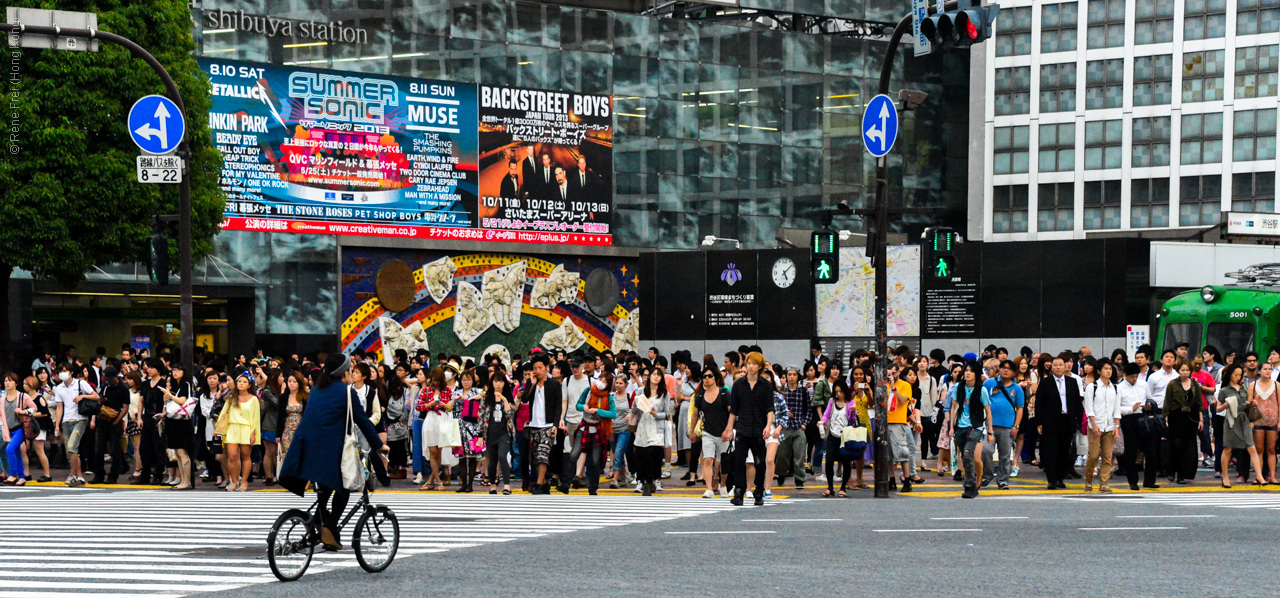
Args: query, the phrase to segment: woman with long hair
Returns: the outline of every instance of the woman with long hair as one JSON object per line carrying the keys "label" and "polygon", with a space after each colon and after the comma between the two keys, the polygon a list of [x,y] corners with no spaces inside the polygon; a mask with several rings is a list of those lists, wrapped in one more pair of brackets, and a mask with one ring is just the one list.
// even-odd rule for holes
{"label": "woman with long hair", "polygon": [[[870,414],[874,405],[874,379],[872,369],[867,365],[863,364],[853,367],[851,374],[852,388],[846,385],[845,389],[848,393],[847,400],[851,403],[861,425],[866,426],[870,429],[871,423]],[[870,487],[864,483],[865,453],[852,457],[852,463],[855,470],[856,482],[853,486],[854,489],[866,489]],[[828,453],[828,459],[832,458],[832,454]]]}
{"label": "woman with long hair", "polygon": [[191,456],[190,452],[194,439],[194,424],[193,419],[198,406],[198,395],[185,367],[179,364],[174,364],[170,371],[171,376],[169,384],[170,393],[166,396],[164,437],[166,446],[173,451],[177,462],[176,478],[178,483],[170,487],[175,490],[188,490],[193,488]]}
{"label": "woman with long hair", "polygon": [[410,464],[409,452],[409,443],[412,433],[410,426],[410,407],[408,397],[409,391],[402,376],[408,372],[401,366],[393,368],[384,364],[380,367],[381,373],[380,378],[387,400],[384,421],[386,425],[386,443],[388,447],[388,467],[389,477],[393,479],[405,479],[408,475],[405,468]]}
{"label": "woman with long hair", "polygon": [[953,459],[953,453],[952,449],[954,442],[953,434],[954,429],[950,422],[951,398],[954,394],[954,390],[962,381],[964,368],[963,364],[952,364],[940,390],[944,395],[942,411],[939,415],[940,425],[938,445],[939,453],[939,463],[938,476],[943,477],[949,474],[954,474],[952,479],[961,480],[963,462],[958,463],[953,472],[951,466]]}
{"label": "woman with long hair", "polygon": [[614,376],[608,372],[602,372],[589,388],[576,402],[577,409],[583,413],[580,439],[582,454],[587,457],[586,468],[589,495],[597,495],[599,480],[611,442],[613,422],[617,414],[612,399],[611,387]]}
{"label": "woman with long hair", "polygon": [[41,389],[39,380],[34,376],[29,376],[23,380],[25,392],[32,398],[36,409],[32,416],[38,432],[35,438],[30,441],[41,465],[43,475],[35,480],[39,482],[46,482],[51,481],[50,468],[48,457],[45,451],[45,444],[49,434],[53,430],[52,413],[48,405],[49,398]]}
{"label": "woman with long hair", "polygon": [[1277,391],[1277,385],[1272,376],[1273,366],[1268,361],[1259,366],[1259,379],[1249,387],[1249,401],[1257,405],[1263,417],[1253,424],[1253,434],[1261,469],[1260,473],[1268,484],[1277,484],[1276,468],[1277,464],[1276,446],[1277,442],[1277,427],[1280,423],[1280,395]]}
{"label": "woman with long hair", "polygon": [[0,432],[6,445],[5,450],[9,466],[4,485],[21,486],[26,484],[27,475],[24,463],[26,458],[27,432],[30,427],[28,423],[36,410],[34,400],[20,386],[17,374],[10,372],[4,376],[3,406],[0,410]]}
{"label": "woman with long hair", "polygon": [[961,498],[974,498],[978,496],[977,480],[981,478],[981,460],[974,458],[975,454],[980,455],[983,441],[994,442],[994,437],[991,432],[991,417],[989,393],[982,383],[982,366],[975,361],[969,361],[965,368],[962,381],[953,389],[949,422],[952,427],[957,449],[961,451],[964,473],[964,492]]}
{"label": "woman with long hair", "polygon": [[[1215,406],[1216,411],[1223,414],[1224,420],[1222,427],[1222,454],[1220,462],[1221,480],[1222,487],[1231,488],[1229,467],[1233,450],[1246,450],[1254,472],[1254,485],[1263,486],[1261,461],[1252,424],[1246,414],[1246,407],[1249,390],[1243,386],[1243,367],[1233,364],[1225,367],[1222,374],[1222,384],[1217,396]],[[1247,480],[1242,477],[1237,480],[1243,484]]]}
{"label": "woman with long hair", "polygon": [[[1014,381],[1021,389],[1029,407],[1033,397],[1034,387],[1032,376],[1031,359],[1020,355],[1014,358]],[[1029,442],[1033,448],[1038,437],[1035,430],[1035,426],[1025,425],[1019,427],[1018,433],[1012,459],[1013,465],[1009,476],[1016,478],[1019,474],[1019,465],[1023,460],[1023,446]],[[1028,422],[1029,414],[1022,420]]]}
{"label": "woman with long hair", "polygon": [[[620,374],[615,377],[611,386],[612,398],[616,414],[613,427],[614,435],[612,477],[609,486],[612,490],[627,484],[628,464],[631,470],[635,470],[632,448],[634,432],[628,418],[637,416],[632,416],[632,394],[627,391],[629,383],[626,376]],[[611,362],[606,362],[606,366],[611,366]],[[712,362],[714,369],[714,358]]]}
{"label": "woman with long hair", "polygon": [[261,443],[261,417],[259,401],[255,393],[255,382],[251,374],[243,370],[235,377],[235,390],[233,395],[227,399],[218,421],[218,431],[222,433],[226,457],[228,483],[227,490],[243,492],[248,491],[248,478],[251,468],[251,457],[252,447]]}
{"label": "woman with long hair", "polygon": [[484,437],[481,433],[481,412],[484,390],[477,383],[476,369],[472,368],[462,372],[459,379],[460,385],[454,405],[454,416],[458,421],[462,444],[460,461],[461,473],[460,488],[455,492],[468,493],[473,491],[473,478],[478,472],[476,466],[477,460],[484,452]]}
{"label": "woman with long hair", "polygon": [[654,367],[644,377],[645,383],[641,393],[637,393],[634,408],[640,411],[635,440],[636,447],[638,487],[644,496],[650,496],[656,491],[660,491],[660,478],[662,467],[665,436],[662,426],[666,426],[670,402],[662,369]]}
{"label": "woman with long hair", "polygon": [[[215,443],[215,432],[214,417],[222,408],[219,372],[209,369],[198,389],[198,403],[201,416],[198,433],[202,447],[198,456],[205,464],[205,476],[201,479],[205,481],[214,480],[218,488],[225,487],[222,463],[222,446],[219,438]],[[124,376],[130,387],[131,395],[135,392],[131,374]]]}
{"label": "woman with long hair", "polygon": [[415,409],[423,415],[423,445],[428,451],[431,472],[429,477],[419,490],[442,490],[441,473],[441,426],[449,420],[454,404],[453,389],[446,381],[444,367],[438,366],[430,372],[429,379],[424,369],[420,370],[419,377],[422,389],[419,393]]}
{"label": "woman with long hair", "polygon": [[281,411],[278,421],[277,436],[279,440],[282,466],[294,436],[305,412],[306,404],[309,397],[309,385],[305,377],[296,370],[284,375],[284,379],[280,403]]}
{"label": "woman with long hair", "polygon": [[502,495],[512,495],[510,484],[512,441],[515,435],[514,425],[516,409],[512,386],[508,381],[500,363],[494,364],[495,374],[490,376],[483,395],[483,407],[480,420],[480,434],[485,441],[490,489],[489,494],[498,494],[498,475],[500,470],[501,474]]}
{"label": "woman with long hair", "polygon": [[132,446],[134,470],[130,480],[136,480],[140,477],[142,464],[141,453],[141,441],[143,433],[143,405],[144,395],[146,391],[141,372],[135,368],[125,374],[125,380],[130,392],[130,402],[128,415],[126,419],[126,433]]}
{"label": "woman with long hair", "polygon": [[[850,400],[849,389],[843,381],[839,381],[832,387],[832,396],[818,424],[825,430],[826,455],[827,455],[825,474],[828,488],[821,496],[846,498],[850,475],[850,459],[842,454],[840,439],[842,430],[848,426],[867,425],[867,421],[857,420],[857,408]],[[841,483],[838,495],[834,488],[835,464],[841,467]],[[857,366],[854,371],[861,372],[861,367]],[[860,477],[858,486],[863,486]]]}

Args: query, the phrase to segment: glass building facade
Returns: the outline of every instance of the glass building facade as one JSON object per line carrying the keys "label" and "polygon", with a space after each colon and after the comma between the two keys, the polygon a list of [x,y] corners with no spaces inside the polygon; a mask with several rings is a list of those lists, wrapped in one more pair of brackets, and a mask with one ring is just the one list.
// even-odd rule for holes
{"label": "glass building facade", "polygon": [[[775,248],[780,229],[816,228],[823,210],[845,201],[854,208],[871,206],[875,164],[862,147],[860,122],[864,103],[874,94],[886,45],[880,41],[768,29],[757,23],[663,18],[538,3],[451,0],[207,0],[191,5],[198,54],[205,57],[482,84],[612,95],[614,103],[613,243],[628,255],[651,249],[695,249],[706,235],[739,239],[744,248]],[[280,347],[326,346],[340,321],[340,254],[367,241],[323,235],[222,231],[196,279],[201,288],[224,287],[241,301],[208,325],[250,334],[230,339],[230,349],[243,350],[252,343]],[[931,224],[963,225],[968,161],[968,52],[952,52],[912,60],[906,48],[898,59],[891,89],[916,89],[930,94],[922,108],[902,114],[899,138],[889,158],[891,204],[941,208],[937,216],[909,216],[893,225],[894,231],[911,233]],[[909,10],[907,2],[827,0],[814,2],[754,3],[757,8],[890,23]],[[146,285],[145,268],[123,266],[89,274],[88,291],[117,291],[102,285]],[[48,343],[100,343],[86,324],[79,333],[42,332],[37,324],[36,341]],[[68,300],[39,285],[33,287],[35,305],[66,306]],[[454,242],[451,250],[504,251],[503,243]],[[864,232],[862,219],[845,215],[834,222],[837,228]],[[620,253],[618,249],[556,248],[585,256]],[[320,38],[314,29],[331,25],[347,41]],[[282,19],[293,20],[292,37],[272,27]],[[217,333],[215,350],[226,351],[226,333]],[[75,306],[91,308],[91,298],[81,298]]]}

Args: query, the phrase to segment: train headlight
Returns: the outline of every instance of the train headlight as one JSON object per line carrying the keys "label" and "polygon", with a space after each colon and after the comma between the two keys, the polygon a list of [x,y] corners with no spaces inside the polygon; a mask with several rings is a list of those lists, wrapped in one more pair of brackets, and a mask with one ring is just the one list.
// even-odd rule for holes
{"label": "train headlight", "polygon": [[1211,286],[1205,286],[1200,291],[1200,296],[1205,303],[1213,303],[1218,297],[1217,291]]}

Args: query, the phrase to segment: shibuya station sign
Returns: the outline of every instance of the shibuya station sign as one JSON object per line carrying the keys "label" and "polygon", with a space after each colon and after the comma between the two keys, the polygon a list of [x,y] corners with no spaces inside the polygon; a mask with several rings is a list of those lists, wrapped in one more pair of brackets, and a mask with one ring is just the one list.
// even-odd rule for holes
{"label": "shibuya station sign", "polygon": [[367,30],[343,25],[343,21],[318,22],[314,21],[298,21],[245,13],[243,10],[231,11],[205,9],[204,15],[206,29],[217,29],[232,30],[256,33],[273,37],[277,36],[349,43],[365,44],[369,41]]}

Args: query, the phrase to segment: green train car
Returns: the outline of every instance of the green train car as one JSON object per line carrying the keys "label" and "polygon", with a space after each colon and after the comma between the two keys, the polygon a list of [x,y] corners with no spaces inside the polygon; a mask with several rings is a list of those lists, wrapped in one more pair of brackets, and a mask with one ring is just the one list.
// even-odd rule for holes
{"label": "green train car", "polygon": [[1280,320],[1280,264],[1259,264],[1225,275],[1236,280],[1234,284],[1206,286],[1197,290],[1183,292],[1165,302],[1157,316],[1157,334],[1155,347],[1162,351],[1186,342],[1195,352],[1206,345],[1212,345],[1224,354],[1230,348],[1242,353],[1252,350],[1264,356],[1275,346],[1280,346],[1277,325]]}

